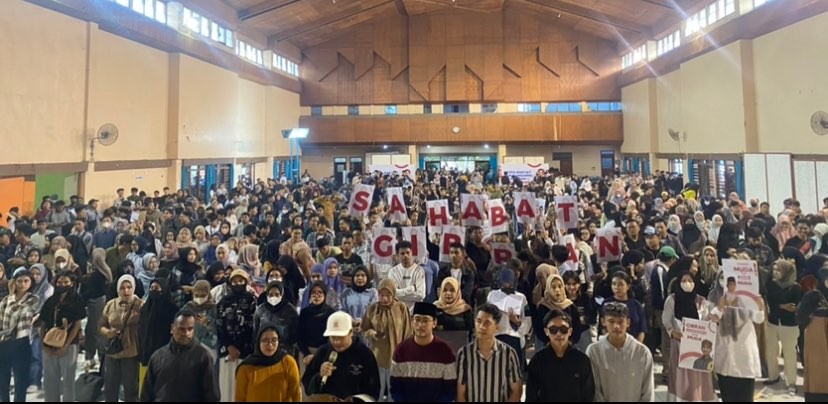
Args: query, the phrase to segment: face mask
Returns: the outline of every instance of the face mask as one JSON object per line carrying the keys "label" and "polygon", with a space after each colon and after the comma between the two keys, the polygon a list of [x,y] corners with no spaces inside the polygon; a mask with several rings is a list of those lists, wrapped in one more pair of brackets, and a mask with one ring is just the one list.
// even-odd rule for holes
{"label": "face mask", "polygon": [[719,284],[722,288],[726,288],[727,283],[725,279],[721,279],[719,280]]}
{"label": "face mask", "polygon": [[274,297],[270,296],[267,298],[267,302],[272,306],[275,306],[279,304],[282,300],[282,297]]}
{"label": "face mask", "polygon": [[207,298],[205,297],[195,297],[194,296],[193,301],[196,305],[200,305],[204,304],[207,300]]}
{"label": "face mask", "polygon": [[105,222],[101,225],[105,228],[107,228],[107,229],[112,227],[112,223],[110,222]]}
{"label": "face mask", "polygon": [[53,289],[55,289],[56,294],[60,295],[70,290],[71,288],[71,286],[57,286]]}
{"label": "face mask", "polygon": [[688,293],[692,292],[694,288],[694,283],[690,282],[682,282],[681,285],[682,290]]}
{"label": "face mask", "polygon": [[58,267],[61,269],[65,269],[68,263],[66,262],[62,262],[58,264]]}
{"label": "face mask", "polygon": [[246,285],[232,285],[231,287],[232,291],[236,294],[240,294],[246,291]]}
{"label": "face mask", "polygon": [[162,291],[151,291],[150,294],[150,296],[157,299],[161,297],[162,293]]}
{"label": "face mask", "polygon": [[508,288],[501,288],[502,291],[507,294],[513,294],[515,291],[514,287],[510,287]]}

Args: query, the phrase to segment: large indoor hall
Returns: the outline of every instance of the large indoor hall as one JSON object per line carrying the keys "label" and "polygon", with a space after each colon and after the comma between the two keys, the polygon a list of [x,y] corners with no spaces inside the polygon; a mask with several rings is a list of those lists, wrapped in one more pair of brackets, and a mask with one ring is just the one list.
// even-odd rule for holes
{"label": "large indoor hall", "polygon": [[0,0],[0,292],[0,402],[676,402],[828,402],[828,65],[828,0]]}

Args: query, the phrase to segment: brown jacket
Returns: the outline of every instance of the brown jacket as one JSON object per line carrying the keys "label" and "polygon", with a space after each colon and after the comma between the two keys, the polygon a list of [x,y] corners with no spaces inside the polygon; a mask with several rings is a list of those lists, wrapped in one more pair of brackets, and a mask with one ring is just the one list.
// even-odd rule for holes
{"label": "brown jacket", "polygon": [[805,331],[805,340],[804,345],[806,354],[804,360],[804,392],[807,393],[828,395],[828,369],[825,365],[828,361],[828,309],[824,308],[819,310],[812,316],[811,321]]}
{"label": "brown jacket", "polygon": [[[144,301],[137,297],[133,298],[132,302],[126,303],[117,297],[108,301],[104,308],[100,323],[100,334],[106,338],[106,331],[114,329],[120,331],[123,347],[123,351],[117,354],[107,355],[114,359],[120,359],[137,357],[139,352],[139,324],[141,308],[144,303]],[[127,315],[128,308],[131,308],[131,313]],[[124,324],[125,319],[127,323],[125,328]]]}

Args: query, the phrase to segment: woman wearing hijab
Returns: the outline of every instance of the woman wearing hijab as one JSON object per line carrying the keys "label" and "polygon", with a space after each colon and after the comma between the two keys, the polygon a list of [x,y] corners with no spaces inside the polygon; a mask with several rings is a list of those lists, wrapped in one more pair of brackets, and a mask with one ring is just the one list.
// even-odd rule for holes
{"label": "woman wearing hijab", "polygon": [[[128,255],[127,253],[127,259],[133,262],[133,266],[134,270],[131,274],[136,274],[143,271],[143,257],[146,253],[148,244],[147,240],[142,237],[136,237],[133,241],[131,246],[132,250]],[[143,296],[141,293],[137,296]]]}
{"label": "woman wearing hijab", "polygon": [[[729,282],[735,290],[736,278],[725,279],[723,270],[719,270],[716,277],[717,281],[711,289],[707,300],[712,314],[718,312],[718,329],[714,361],[714,370],[717,375],[722,402],[753,402],[755,392],[755,379],[762,377],[761,363],[755,324],[762,324],[765,318],[764,311],[764,299],[756,298],[759,310],[750,309],[740,297],[726,296]],[[711,315],[712,320],[717,320],[716,315]]]}
{"label": "woman wearing hijab", "polygon": [[67,336],[62,347],[41,346],[44,352],[43,361],[44,390],[46,402],[74,402],[74,384],[76,372],[81,321],[86,317],[83,300],[76,291],[75,276],[71,271],[62,271],[56,276],[55,293],[45,301],[39,316],[42,323],[40,338],[43,338],[49,330],[55,327],[63,328],[66,332]]}
{"label": "woman wearing hijab", "polygon": [[797,306],[802,298],[802,291],[796,280],[796,269],[793,263],[784,259],[774,262],[772,280],[767,285],[768,319],[765,336],[765,345],[768,370],[768,380],[765,384],[772,385],[777,383],[781,380],[778,362],[780,342],[784,361],[784,372],[789,393],[796,395],[797,359],[796,348],[799,335],[799,329],[796,319]]}
{"label": "woman wearing hijab", "polygon": [[86,361],[85,368],[89,370],[95,367],[95,355],[97,351],[99,360],[104,360],[103,344],[104,340],[99,334],[98,329],[106,303],[106,297],[107,285],[113,281],[112,272],[106,262],[106,251],[101,248],[95,248],[92,253],[92,270],[81,277],[80,292],[86,303],[87,321],[84,330],[84,349]]}
{"label": "woman wearing hijab", "polygon": [[777,216],[777,224],[772,228],[771,233],[777,241],[780,248],[781,249],[777,250],[781,252],[787,241],[797,236],[797,232],[793,225],[789,216],[783,212]]}
{"label": "woman wearing hijab", "polygon": [[[330,288],[325,281],[325,270],[323,264],[318,263],[313,265],[311,272],[311,282],[318,280],[322,282],[326,285],[326,304],[333,308],[332,303],[338,302],[339,297],[337,293]],[[301,305],[302,310],[309,305],[310,299],[310,285],[304,289]]]}
{"label": "woman wearing hijab", "polygon": [[179,262],[179,250],[175,242],[165,241],[162,248],[162,253],[160,261],[159,268],[164,268],[168,269],[172,271]]}
{"label": "woman wearing hijab", "polygon": [[179,230],[178,235],[176,239],[176,243],[177,249],[181,249],[190,247],[197,248],[196,244],[192,238],[192,233],[189,228],[184,227]]}
{"label": "woman wearing hijab", "polygon": [[169,343],[171,335],[170,328],[179,309],[171,299],[169,278],[159,278],[151,280],[148,297],[141,309],[139,328],[139,358],[140,362],[139,379],[139,390],[142,385],[150,358],[155,351]]}
{"label": "woman wearing hijab", "polygon": [[[155,254],[148,251],[142,258],[142,265],[143,271],[136,274],[136,279],[141,286],[143,291],[150,291],[150,284],[155,277],[156,273],[159,268],[159,261]],[[146,295],[136,291],[139,297],[145,297]]]}
{"label": "woman wearing hijab", "polygon": [[[34,386],[36,391],[42,390],[43,384],[43,353],[40,326],[36,324],[32,330],[31,346],[32,358],[30,373],[30,384],[29,389]],[[50,273],[43,264],[37,263],[32,265],[29,269],[33,279],[32,292],[38,299],[39,303],[35,310],[39,313],[43,305],[54,293],[54,289],[50,282]]]}
{"label": "woman wearing hijab", "polygon": [[231,262],[230,257],[230,249],[227,244],[223,243],[217,246],[215,251],[216,257],[216,261],[221,263],[225,268],[230,265],[235,264],[235,260]]}
{"label": "woman wearing hijab", "polygon": [[327,343],[327,339],[323,335],[326,329],[328,317],[336,311],[325,303],[328,289],[324,282],[320,281],[314,281],[307,287],[309,298],[305,301],[309,302],[307,306],[301,309],[298,321],[298,347],[303,357],[303,367],[311,362],[313,356],[321,346]]}
{"label": "woman wearing hijab", "polygon": [[143,227],[143,231],[139,237],[142,238],[147,242],[146,252],[151,253],[158,255],[162,250],[162,245],[160,241],[154,237],[154,233],[155,225],[150,222],[146,222]]}
{"label": "woman wearing hijab", "polygon": [[234,269],[229,277],[230,293],[220,299],[217,309],[217,330],[219,345],[219,383],[223,402],[231,401],[235,393],[235,373],[241,359],[253,353],[253,318],[255,311],[255,296],[247,290],[250,280],[248,273],[242,269]]}
{"label": "woman wearing hijab", "polygon": [[714,214],[711,219],[709,227],[707,232],[708,240],[708,244],[712,246],[716,246],[717,245],[720,232],[721,228],[724,224],[724,221],[721,215],[717,214]]}
{"label": "woman wearing hijab", "polygon": [[258,245],[248,244],[240,249],[238,263],[240,267],[248,272],[253,282],[254,289],[259,293],[263,290],[265,281],[265,274],[263,271],[262,265],[258,258]]}
{"label": "woman wearing hijab", "polygon": [[208,266],[205,276],[205,280],[210,284],[211,289],[218,286],[226,285],[226,278],[225,276],[227,267],[219,261]]}
{"label": "woman wearing hijab", "polygon": [[139,366],[139,326],[142,306],[144,302],[133,293],[136,282],[131,275],[125,274],[119,278],[116,284],[119,296],[108,301],[105,307],[100,322],[99,333],[109,341],[119,338],[122,348],[119,352],[107,352],[105,357],[104,388],[104,397],[106,402],[118,402],[120,387],[124,386],[124,402],[138,402]]}
{"label": "woman wearing hijab", "polygon": [[42,258],[42,261],[46,267],[50,271],[50,275],[55,275],[63,270],[61,270],[56,267],[55,260],[55,254],[57,250],[66,248],[66,241],[64,237],[55,235],[50,242],[48,250],[46,250]]}
{"label": "woman wearing hijab", "polygon": [[684,225],[679,235],[679,240],[684,247],[688,254],[696,255],[707,243],[707,238],[703,231],[697,226],[696,218],[689,216],[684,221]]}
{"label": "woman wearing hijab", "polygon": [[716,277],[719,271],[718,255],[716,249],[711,246],[705,246],[702,250],[698,261],[699,267],[699,276],[704,284],[707,285],[708,289],[712,289],[716,282]]}
{"label": "woman wearing hijab", "polygon": [[236,370],[235,402],[302,402],[300,377],[297,363],[294,359],[283,347],[283,338],[279,327],[273,324],[263,323],[258,330],[253,354],[244,359]]}
{"label": "woman wearing hijab", "polygon": [[13,372],[16,386],[25,386],[26,388],[15,388],[14,402],[25,402],[30,375],[30,366],[32,358],[31,349],[29,341],[32,333],[32,319],[38,313],[39,299],[33,292],[34,279],[29,271],[22,267],[16,270],[13,275],[14,291],[0,302],[0,357],[4,358],[0,362],[0,402],[9,402],[10,379]]}
{"label": "woman wearing hijab", "polygon": [[553,310],[559,310],[569,315],[571,319],[571,323],[572,333],[570,339],[573,344],[577,344],[580,337],[584,329],[577,307],[574,304],[566,295],[565,282],[560,275],[555,274],[547,277],[546,282],[545,294],[538,304],[535,313],[532,318],[537,342],[535,346],[544,346],[549,344],[549,337],[544,333],[545,327],[543,320],[548,313]]}
{"label": "woman wearing hijab", "polygon": [[[113,279],[120,279],[121,276],[126,275],[130,275],[135,276],[134,262],[128,259],[123,261],[117,266],[113,275]],[[107,300],[113,299],[118,296],[118,292],[114,283],[110,283],[106,294]],[[140,298],[144,296],[146,292],[141,282],[136,282],[134,289],[134,294]]]}
{"label": "woman wearing hijab", "polygon": [[277,327],[281,337],[280,342],[280,346],[292,356],[298,357],[298,350],[296,345],[298,329],[298,313],[295,307],[284,299],[283,291],[284,286],[282,282],[278,281],[269,282],[263,294],[266,298],[266,301],[258,306],[254,314],[254,329],[259,329],[262,324],[269,324]]}
{"label": "woman wearing hijab", "polygon": [[217,358],[218,350],[216,321],[217,315],[217,305],[213,300],[210,293],[211,288],[210,283],[206,280],[198,280],[193,287],[193,299],[184,306],[184,309],[189,309],[194,313],[196,318],[195,331],[195,336],[201,345],[205,347],[214,359]]}
{"label": "woman wearing hijab", "polygon": [[[386,392],[386,388],[390,388],[390,372],[392,355],[398,344],[413,334],[412,325],[408,308],[405,304],[396,299],[396,283],[389,278],[380,282],[377,302],[369,306],[361,323],[361,328],[363,335],[368,342],[377,361],[381,384],[379,401]],[[390,391],[387,394],[390,399]]]}
{"label": "woman wearing hijab", "polygon": [[437,301],[434,303],[437,308],[437,328],[434,334],[444,340],[452,347],[455,352],[471,341],[474,331],[474,314],[471,307],[463,300],[460,284],[456,278],[450,276],[444,279],[440,287],[440,295]]}
{"label": "woman wearing hijab", "polygon": [[263,251],[262,257],[263,265],[263,270],[266,274],[273,268],[278,265],[278,260],[280,257],[279,251],[280,241],[278,240],[270,240],[266,245]]}
{"label": "woman wearing hijab", "polygon": [[336,258],[331,257],[326,259],[322,264],[324,268],[323,279],[326,284],[333,293],[330,293],[331,300],[327,303],[336,310],[340,310],[340,296],[345,289],[345,285],[341,278],[341,275],[339,271],[339,264]]}
{"label": "woman wearing hijab", "polygon": [[676,279],[671,288],[671,293],[665,301],[662,317],[662,323],[671,340],[668,387],[669,398],[674,401],[678,399],[684,401],[713,401],[717,399],[713,384],[712,375],[708,372],[703,372],[679,368],[679,347],[682,337],[682,320],[685,318],[701,320],[708,320],[709,314],[709,305],[706,299],[695,292],[694,276],[689,272],[683,272]]}
{"label": "woman wearing hijab", "polygon": [[354,320],[354,328],[359,329],[360,323],[370,305],[376,302],[378,298],[378,292],[373,286],[369,278],[369,274],[367,268],[363,265],[359,265],[353,271],[353,280],[350,287],[345,289],[340,296],[341,310],[347,312]]}
{"label": "woman wearing hijab", "polygon": [[192,247],[181,249],[179,262],[173,271],[178,283],[183,289],[185,294],[189,295],[196,280],[203,276],[203,271],[199,261],[198,249]]}
{"label": "woman wearing hijab", "polygon": [[284,286],[284,293],[285,297],[292,305],[296,306],[298,303],[299,291],[307,285],[306,280],[294,258],[288,255],[282,255],[277,259],[276,267],[282,274]]}
{"label": "woman wearing hijab", "polygon": [[217,249],[221,242],[220,236],[217,233],[210,236],[210,243],[207,248],[203,255],[204,259],[206,265],[209,265],[213,263],[218,261],[216,253]]}

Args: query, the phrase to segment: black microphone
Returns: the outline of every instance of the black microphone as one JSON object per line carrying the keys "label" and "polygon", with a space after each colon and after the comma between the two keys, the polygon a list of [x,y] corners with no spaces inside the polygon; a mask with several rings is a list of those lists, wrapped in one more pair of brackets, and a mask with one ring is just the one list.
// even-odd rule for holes
{"label": "black microphone", "polygon": [[[338,357],[338,353],[334,350],[332,350],[329,355],[328,362],[332,363],[333,365],[336,361]],[[323,387],[326,383],[328,378],[328,376],[324,376],[323,375],[321,383]]]}

